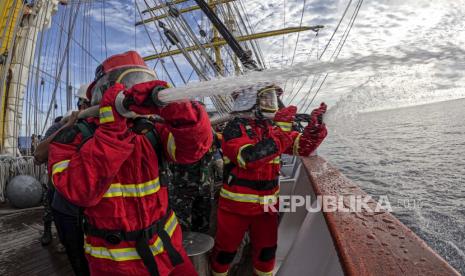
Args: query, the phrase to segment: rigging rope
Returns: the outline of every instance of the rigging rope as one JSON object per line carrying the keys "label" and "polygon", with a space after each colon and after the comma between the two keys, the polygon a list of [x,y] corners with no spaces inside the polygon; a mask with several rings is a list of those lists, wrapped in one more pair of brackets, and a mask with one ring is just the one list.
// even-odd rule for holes
{"label": "rigging rope", "polygon": [[[152,45],[157,55],[158,53],[158,52],[156,48],[155,44],[152,39],[149,33],[145,22],[143,22],[143,25],[145,30]],[[162,68],[163,68],[167,75],[171,83],[172,83],[174,87],[175,85],[174,81],[166,68],[164,63],[161,63]],[[138,2],[135,2],[136,8],[142,21],[143,21],[142,15],[139,7],[137,3]]]}
{"label": "rigging rope", "polygon": [[[163,46],[169,50],[170,48],[164,37],[161,32],[159,25],[154,21],[153,22],[153,23],[158,34],[163,44]],[[171,61],[172,61],[175,66],[175,68],[184,84],[186,84],[187,83],[182,73],[176,63],[173,56],[170,56]],[[148,11],[149,11],[151,17],[155,17],[155,13],[153,11],[149,9]],[[144,4],[145,3],[147,8],[151,8],[150,7],[146,0],[144,0]],[[149,37],[150,35],[150,34],[146,28],[146,32]],[[139,14],[142,19],[142,15],[139,10]],[[165,70],[167,74],[169,74],[167,70]],[[146,24],[145,21],[144,24]],[[175,85],[175,83],[172,84]],[[163,47],[162,50],[163,52]]]}
{"label": "rigging rope", "polygon": [[[297,35],[297,37],[295,45],[291,62],[291,67],[294,63],[296,52],[300,37],[300,32],[298,32]],[[302,26],[303,20],[305,12],[306,0],[303,0],[302,12],[301,15],[299,27],[300,29]]]}
{"label": "rigging rope", "polygon": [[[355,11],[348,26],[348,31],[346,28],[347,33],[340,47],[338,52],[333,61],[337,59],[348,37],[356,19],[363,3],[363,0],[359,0],[356,7]],[[312,99],[305,110],[305,112],[307,112],[310,106],[320,91],[327,78],[329,74],[330,73],[327,73],[324,78],[318,89],[314,95]]]}
{"label": "rigging rope", "polygon": [[[351,0],[350,0],[345,8],[343,13],[330,38],[326,44],[321,54],[317,54],[317,60],[320,60],[326,52],[329,46],[334,38],[340,27],[348,11],[351,6],[353,1]],[[311,85],[308,91],[303,98],[299,101],[297,105],[299,105],[303,103],[302,108],[304,108],[310,96],[314,86],[317,84],[321,76],[320,74],[317,79],[314,75],[313,80]],[[310,77],[311,76],[308,76],[292,99],[291,98],[291,102],[293,101],[296,96],[300,94],[301,89],[304,87]],[[316,37],[318,37],[318,33],[317,31]],[[307,111],[308,107],[308,105],[306,109]]]}
{"label": "rigging rope", "polygon": [[[291,63],[291,67],[294,63],[295,57],[300,37],[300,32],[298,32],[297,35],[297,37],[294,48]],[[306,0],[304,0],[303,3],[302,7],[302,11],[300,21],[299,28],[303,27],[302,26],[304,16],[305,12]],[[288,81],[286,81],[284,85],[284,91],[286,91]],[[295,89],[295,80],[293,80],[293,85]]]}
{"label": "rigging rope", "polygon": [[[52,108],[52,105],[55,100],[58,86],[58,84],[56,84],[53,91],[52,96],[52,100],[49,106],[46,118],[45,117],[45,122],[47,122],[49,119]],[[79,0],[76,10],[72,25],[70,29],[70,34],[72,34],[73,33],[77,17],[78,12],[80,8],[81,0]],[[64,63],[65,59],[63,57],[59,66],[58,78],[60,78]],[[68,35],[66,46],[64,52],[65,54],[69,49],[69,47],[71,39],[71,35]],[[45,131],[45,127],[46,123],[45,124],[44,122],[44,127],[42,130],[42,135]]]}
{"label": "rigging rope", "polygon": [[108,58],[107,38],[106,27],[106,15],[105,4],[105,0],[102,1],[102,5],[103,23],[104,40],[105,52],[105,57]]}
{"label": "rigging rope", "polygon": [[318,59],[321,59],[322,57],[325,53],[331,43],[331,42],[338,30],[342,22],[345,17],[346,14],[352,3],[352,0],[350,0],[344,11],[342,16],[337,25],[336,28],[333,33],[330,39],[326,45]]}
{"label": "rigging rope", "polygon": [[[24,107],[24,92],[27,96],[27,90],[23,91],[22,89],[23,83],[23,79],[26,79],[26,83],[24,89],[26,89],[29,82],[29,77],[32,72],[29,67],[33,62],[33,51],[29,51],[27,58],[26,55],[29,46],[35,46],[38,33],[37,30],[41,24],[40,22],[45,20],[45,13],[41,12],[39,17],[27,17],[22,20],[28,20],[28,21],[22,31],[26,31],[23,37],[21,53],[18,55],[23,58],[23,62],[21,62],[16,80],[17,81],[16,85],[13,108],[8,101],[9,106],[13,112],[8,114],[12,114],[12,118],[8,117],[4,119],[9,120],[7,127],[11,128],[11,121],[13,121],[12,133],[6,132],[11,135],[4,138],[7,139],[13,138],[12,142],[5,145],[5,149],[8,145],[13,151],[15,156],[19,153],[18,148],[18,136],[23,119],[22,114],[23,110],[19,110],[19,106]],[[30,37],[33,33],[32,42],[30,45],[28,40]],[[25,70],[27,70],[27,76],[23,76]],[[37,9],[41,9],[40,5]]]}
{"label": "rigging rope", "polygon": [[[286,0],[283,0],[283,30],[286,26]],[[281,64],[281,69],[284,65],[284,58],[285,40],[286,36],[284,34],[283,37],[282,49]]]}

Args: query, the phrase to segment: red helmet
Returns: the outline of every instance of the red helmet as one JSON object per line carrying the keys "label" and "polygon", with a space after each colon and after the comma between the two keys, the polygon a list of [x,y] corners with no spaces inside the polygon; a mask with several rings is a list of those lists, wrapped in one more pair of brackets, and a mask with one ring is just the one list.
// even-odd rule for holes
{"label": "red helmet", "polygon": [[140,55],[134,51],[129,51],[124,53],[111,56],[105,60],[102,64],[97,67],[95,74],[95,78],[87,90],[87,96],[91,101],[91,105],[95,105],[99,103],[103,95],[104,91],[116,83],[122,83],[125,87],[129,88],[136,84],[157,79],[154,71],[149,69]]}

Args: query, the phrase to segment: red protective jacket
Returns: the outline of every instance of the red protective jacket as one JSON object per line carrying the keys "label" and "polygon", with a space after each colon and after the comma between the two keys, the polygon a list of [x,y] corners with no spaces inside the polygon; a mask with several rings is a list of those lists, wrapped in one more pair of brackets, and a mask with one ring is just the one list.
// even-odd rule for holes
{"label": "red protective jacket", "polygon": [[[158,158],[166,158],[179,163],[193,163],[200,159],[210,148],[212,141],[211,126],[205,108],[198,103],[186,102],[170,104],[157,113],[168,122],[178,122],[174,123],[155,125],[165,152],[163,156],[157,156],[153,146],[145,136],[131,133],[123,138],[114,135],[103,125],[97,128],[92,138],[83,142],[82,135],[76,127],[60,134],[50,146],[49,163],[49,171],[57,191],[72,203],[85,208],[84,213],[90,224],[100,229],[118,230],[129,232],[146,228],[167,214],[168,202],[167,188],[160,184],[159,177]],[[124,241],[116,245],[111,244],[101,238],[86,236],[85,249],[93,275],[148,275],[148,272],[135,249],[135,242]],[[173,268],[157,234],[148,241],[157,263],[160,275],[168,275]],[[182,235],[174,214],[169,214],[164,228],[171,237],[173,245],[178,251],[182,251]]]}
{"label": "red protective jacket", "polygon": [[246,215],[255,215],[264,213],[263,204],[277,204],[279,189],[280,158],[281,154],[308,156],[319,146],[328,133],[324,124],[316,134],[312,135],[308,132],[300,133],[296,131],[283,131],[280,127],[272,125],[270,121],[236,118],[226,126],[223,135],[222,149],[224,154],[225,174],[224,184],[220,193],[219,207],[231,212]]}

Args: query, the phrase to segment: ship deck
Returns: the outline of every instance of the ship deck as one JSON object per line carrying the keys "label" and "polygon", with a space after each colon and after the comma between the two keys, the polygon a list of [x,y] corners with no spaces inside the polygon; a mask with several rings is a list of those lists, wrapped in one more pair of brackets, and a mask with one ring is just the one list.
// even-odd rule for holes
{"label": "ship deck", "polygon": [[72,270],[66,258],[66,254],[57,252],[57,244],[56,231],[54,235],[53,243],[46,247],[42,247],[39,241],[42,232],[42,208],[12,213],[6,212],[4,206],[0,206],[3,214],[0,213],[0,275],[14,276],[15,275],[35,275],[39,276],[66,275],[72,275]]}
{"label": "ship deck", "polygon": [[[276,276],[303,275],[427,275],[460,275],[422,240],[396,218],[388,212],[369,213],[365,211],[359,213],[349,212],[309,212],[302,205],[294,212],[282,214],[278,235],[277,264],[275,270]],[[0,204],[0,275],[73,275],[65,254],[56,252],[56,233],[54,243],[46,247],[41,246],[39,240],[42,228],[42,208],[37,208],[30,210],[9,210]],[[353,195],[366,196],[365,192],[345,177],[338,170],[319,157],[315,156],[283,166],[283,177],[281,181],[281,195],[318,196]],[[250,250],[247,245],[231,270],[229,275],[251,275]]]}

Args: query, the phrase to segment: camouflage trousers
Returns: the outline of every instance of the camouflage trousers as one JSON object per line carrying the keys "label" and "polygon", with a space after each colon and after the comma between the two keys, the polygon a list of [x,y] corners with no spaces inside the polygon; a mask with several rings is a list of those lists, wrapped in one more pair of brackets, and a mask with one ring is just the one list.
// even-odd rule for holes
{"label": "camouflage trousers", "polygon": [[179,222],[183,231],[188,231],[206,233],[209,231],[210,225],[211,203],[212,205],[210,181],[194,181],[188,178],[186,173],[175,172],[173,179],[168,186],[169,190],[169,203],[170,207],[176,214]]}
{"label": "camouflage trousers", "polygon": [[43,185],[43,195],[42,202],[44,207],[44,211],[42,219],[43,219],[44,227],[46,228],[50,228],[53,221],[53,217],[51,205],[53,197],[54,192],[54,187],[52,186],[47,185]]}

